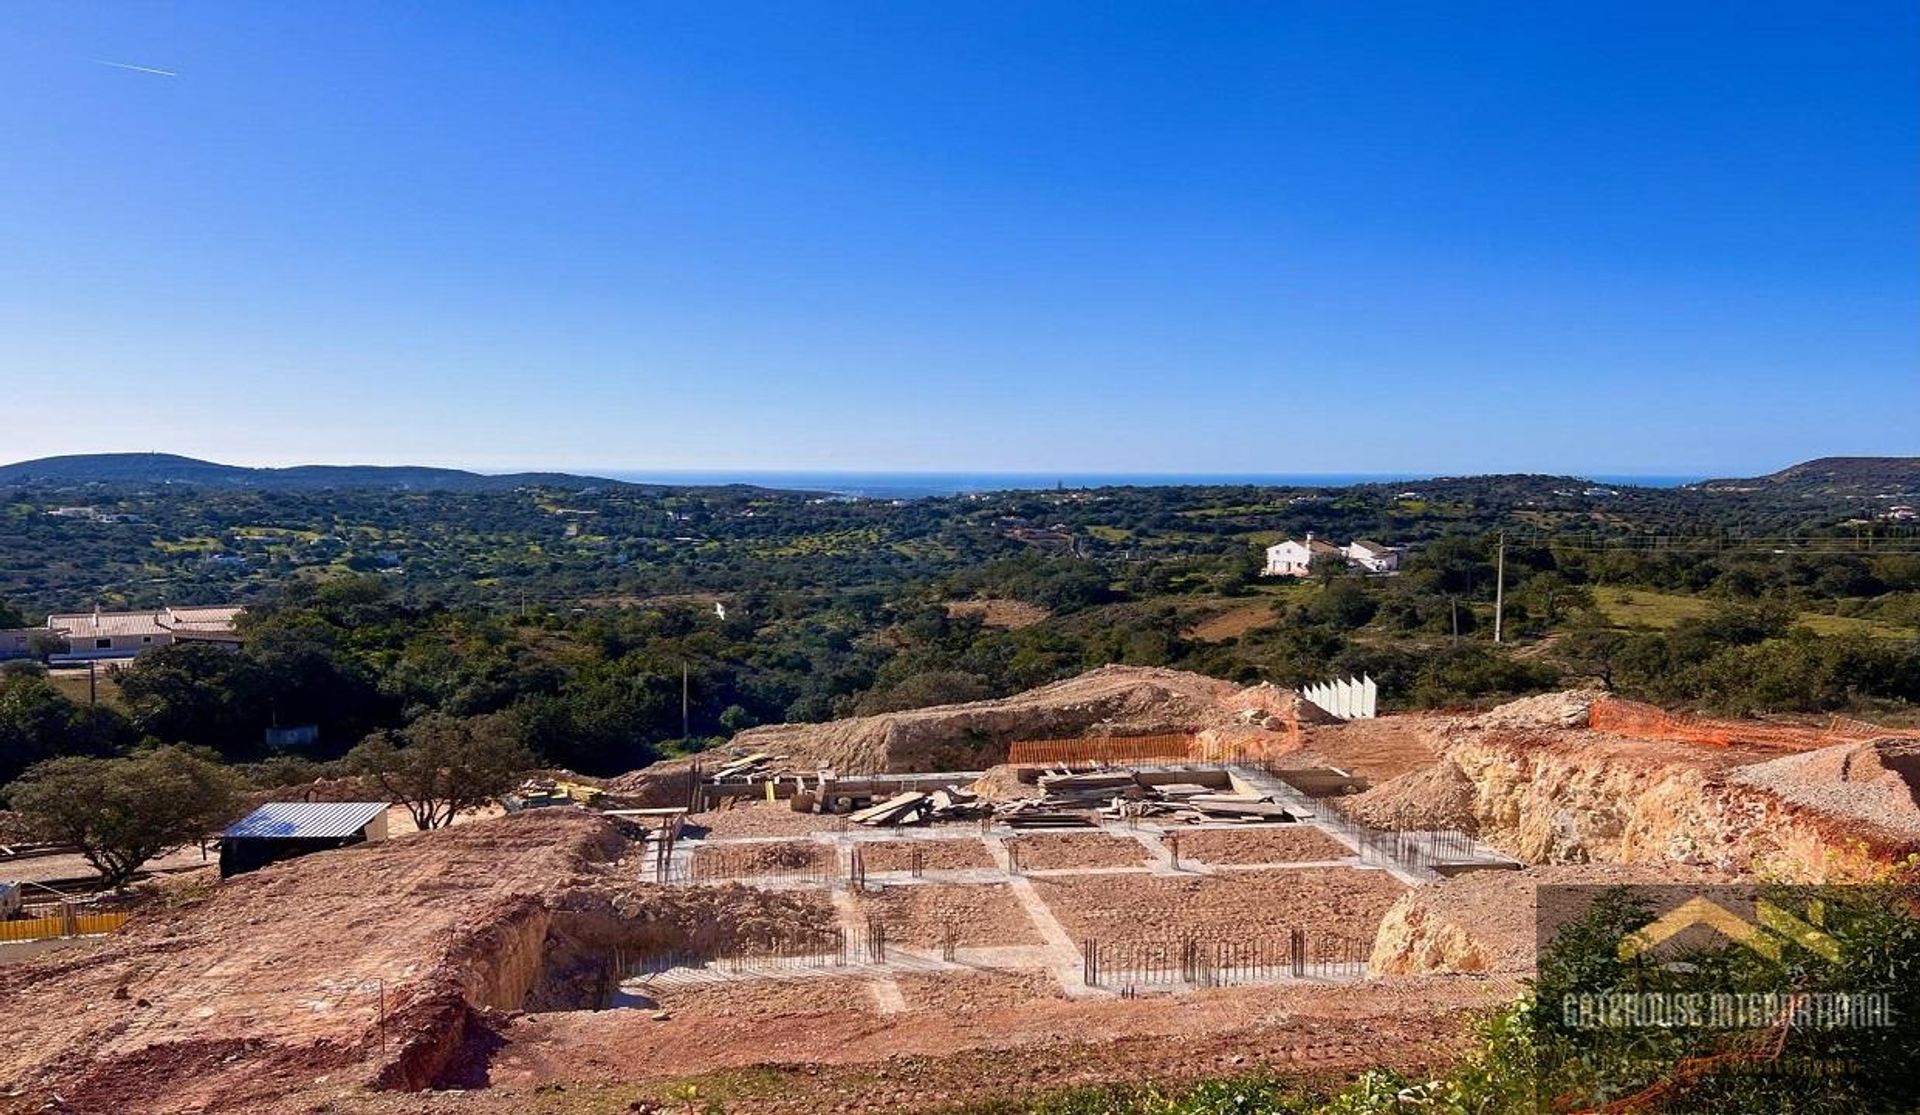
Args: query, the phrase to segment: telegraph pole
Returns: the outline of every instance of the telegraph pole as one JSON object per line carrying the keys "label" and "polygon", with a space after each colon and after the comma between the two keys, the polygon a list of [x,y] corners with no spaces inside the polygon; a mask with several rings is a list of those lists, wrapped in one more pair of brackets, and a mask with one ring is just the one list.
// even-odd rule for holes
{"label": "telegraph pole", "polygon": [[688,739],[690,735],[689,706],[688,691],[689,693],[688,666],[683,659],[682,670],[682,717],[683,723],[682,740]]}
{"label": "telegraph pole", "polygon": [[1493,641],[1497,644],[1502,642],[1504,593],[1504,556],[1506,545],[1506,531],[1500,531],[1498,538],[1496,572],[1496,608]]}

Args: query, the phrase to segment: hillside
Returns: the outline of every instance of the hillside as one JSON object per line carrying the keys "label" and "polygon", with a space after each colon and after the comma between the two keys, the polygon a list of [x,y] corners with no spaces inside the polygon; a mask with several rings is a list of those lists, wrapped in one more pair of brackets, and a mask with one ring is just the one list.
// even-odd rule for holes
{"label": "hillside", "polygon": [[[1285,732],[1287,722],[1320,723],[1330,719],[1291,691],[1264,684],[1248,687],[1182,670],[1112,664],[1003,698],[928,707],[814,723],[784,723],[751,728],[733,736],[728,753],[771,752],[799,768],[903,772],[982,769],[1005,761],[1013,741],[1199,732],[1203,744],[1279,752],[1298,745]],[[673,759],[613,780],[613,788],[646,797],[662,786],[678,785],[686,763]]]}
{"label": "hillside", "polygon": [[571,488],[623,486],[621,481],[559,473],[522,473],[489,475],[454,469],[417,466],[338,466],[314,465],[279,468],[256,468],[221,464],[171,454],[151,453],[112,453],[50,457],[0,466],[0,485],[71,487],[90,485],[186,485],[223,488],[293,490],[362,489],[422,489],[456,491],[502,491],[531,486]]}
{"label": "hillside", "polygon": [[1852,495],[1908,495],[1920,493],[1920,457],[1825,457],[1797,464],[1760,477],[1706,480],[1694,487],[1711,491],[1764,491],[1811,496]]}

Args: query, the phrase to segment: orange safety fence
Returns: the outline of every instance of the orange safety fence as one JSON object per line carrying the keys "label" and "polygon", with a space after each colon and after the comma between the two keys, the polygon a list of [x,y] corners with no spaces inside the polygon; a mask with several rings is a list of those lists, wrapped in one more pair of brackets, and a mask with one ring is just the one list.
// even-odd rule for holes
{"label": "orange safety fence", "polygon": [[1014,742],[1010,745],[1008,762],[1016,764],[1119,762],[1189,758],[1192,754],[1195,738],[1191,733],[1124,737],[1095,737]]}
{"label": "orange safety fence", "polygon": [[96,913],[92,914],[76,914],[71,917],[59,916],[0,920],[0,942],[10,943],[69,937],[106,934],[117,930],[127,922],[129,915],[122,913]]}
{"label": "orange safety fence", "polygon": [[1891,736],[1918,737],[1920,732],[1887,728],[1851,718],[1834,717],[1825,728],[1711,719],[1687,713],[1668,712],[1652,705],[1601,697],[1590,706],[1589,728],[1644,739],[1684,742],[1723,747],[1739,744],[1776,747],[1793,750],[1812,750],[1844,742],[1858,742]]}

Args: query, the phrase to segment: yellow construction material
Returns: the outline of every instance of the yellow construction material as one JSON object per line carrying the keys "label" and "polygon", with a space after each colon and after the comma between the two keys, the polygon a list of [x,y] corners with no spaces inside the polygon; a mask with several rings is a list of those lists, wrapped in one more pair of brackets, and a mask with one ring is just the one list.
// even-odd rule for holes
{"label": "yellow construction material", "polygon": [[77,914],[70,917],[59,916],[5,920],[0,920],[0,942],[23,942],[67,937],[99,935],[116,931],[129,920],[129,915],[122,913],[98,913],[94,914]]}

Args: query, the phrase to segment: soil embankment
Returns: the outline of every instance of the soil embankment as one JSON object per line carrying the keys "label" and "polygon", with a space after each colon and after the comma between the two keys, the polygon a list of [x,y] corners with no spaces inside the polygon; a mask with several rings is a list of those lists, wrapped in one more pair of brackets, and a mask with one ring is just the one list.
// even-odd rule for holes
{"label": "soil embankment", "polygon": [[297,859],[225,882],[209,897],[169,911],[148,912],[93,951],[55,955],[9,967],[9,1039],[0,1050],[0,1085],[36,1110],[57,1095],[69,1110],[136,1112],[262,1110],[266,1100],[310,1085],[317,1078],[405,1087],[430,1084],[465,1038],[474,1014],[518,1007],[540,972],[551,895],[596,881],[596,868],[616,855],[622,842],[610,822],[571,810],[519,815]]}

